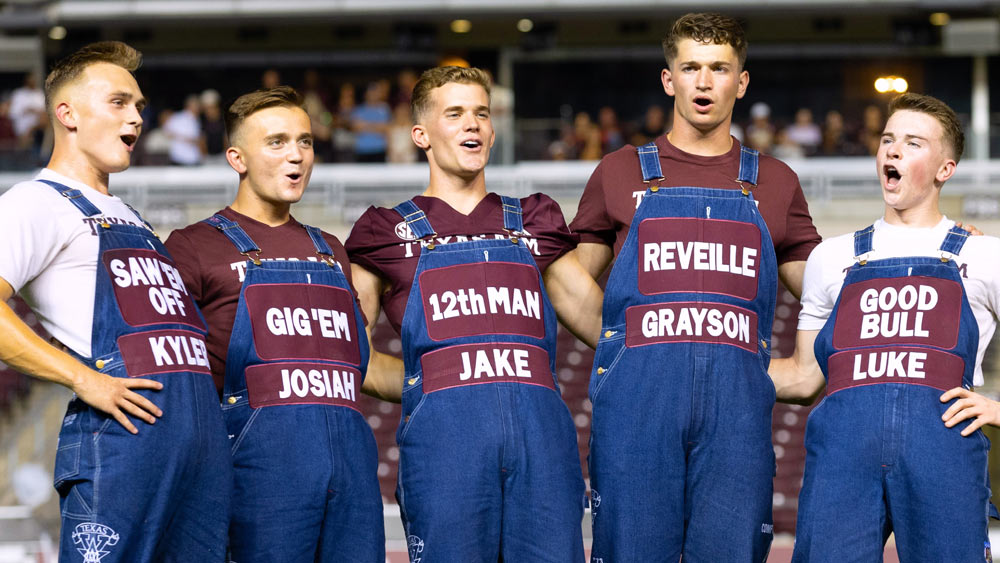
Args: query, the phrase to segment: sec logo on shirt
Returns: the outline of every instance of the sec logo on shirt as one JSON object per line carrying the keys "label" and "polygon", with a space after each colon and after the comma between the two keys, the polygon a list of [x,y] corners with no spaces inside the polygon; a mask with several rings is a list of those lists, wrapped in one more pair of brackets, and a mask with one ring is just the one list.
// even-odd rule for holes
{"label": "sec logo on shirt", "polygon": [[402,221],[395,226],[395,232],[398,237],[403,240],[409,241],[416,240],[416,237],[406,222]]}

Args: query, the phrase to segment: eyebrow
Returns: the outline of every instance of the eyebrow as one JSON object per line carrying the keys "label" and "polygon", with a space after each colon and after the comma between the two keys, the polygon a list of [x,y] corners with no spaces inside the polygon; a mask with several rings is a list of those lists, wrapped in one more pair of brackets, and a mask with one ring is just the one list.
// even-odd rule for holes
{"label": "eyebrow", "polygon": [[[908,134],[903,135],[903,139],[916,139],[924,141],[928,141],[928,139],[924,137],[918,135]],[[882,135],[884,137],[891,137],[895,139],[895,134],[891,132],[883,132]]]}
{"label": "eyebrow", "polygon": [[[455,106],[451,106],[444,109],[445,113],[453,111],[466,111],[464,106],[457,105]],[[481,105],[476,107],[473,111],[490,111],[489,106]]]}

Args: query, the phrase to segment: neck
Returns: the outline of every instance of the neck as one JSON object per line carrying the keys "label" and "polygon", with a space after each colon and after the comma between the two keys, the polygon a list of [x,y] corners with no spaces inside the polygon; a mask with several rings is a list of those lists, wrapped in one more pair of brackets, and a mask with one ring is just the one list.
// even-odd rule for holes
{"label": "neck", "polygon": [[451,175],[431,166],[430,183],[422,195],[429,197],[433,197],[443,200],[456,210],[463,214],[468,215],[487,194],[485,183],[485,173],[481,171],[471,178],[465,178],[452,174]]}
{"label": "neck", "polygon": [[730,118],[708,130],[700,130],[689,123],[675,112],[674,117],[674,126],[667,135],[668,140],[677,148],[687,153],[702,156],[718,156],[724,154],[730,150],[733,142],[730,132]]}
{"label": "neck", "polygon": [[886,206],[884,217],[885,222],[892,225],[897,226],[913,228],[929,228],[937,225],[942,220],[943,216],[938,207],[936,200],[935,202],[917,207],[901,210]]}
{"label": "neck", "polygon": [[67,177],[85,184],[105,195],[109,195],[109,174],[93,167],[82,154],[64,147],[57,143],[53,150],[52,156],[47,164],[47,168]]}
{"label": "neck", "polygon": [[290,204],[266,202],[258,197],[247,187],[241,185],[236,198],[229,207],[236,212],[272,227],[276,227],[284,224],[290,220]]}

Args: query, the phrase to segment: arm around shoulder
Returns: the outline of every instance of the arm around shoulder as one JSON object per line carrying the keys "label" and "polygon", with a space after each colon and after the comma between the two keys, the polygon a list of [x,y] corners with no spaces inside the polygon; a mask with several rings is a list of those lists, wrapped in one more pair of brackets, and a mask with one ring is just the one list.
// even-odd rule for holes
{"label": "arm around shoulder", "polygon": [[405,376],[404,365],[400,359],[376,350],[372,344],[371,336],[381,312],[380,298],[385,286],[382,278],[357,264],[352,263],[351,268],[353,285],[366,320],[365,332],[369,342],[370,356],[367,374],[361,391],[366,394],[384,400],[397,403],[401,401],[402,385]]}

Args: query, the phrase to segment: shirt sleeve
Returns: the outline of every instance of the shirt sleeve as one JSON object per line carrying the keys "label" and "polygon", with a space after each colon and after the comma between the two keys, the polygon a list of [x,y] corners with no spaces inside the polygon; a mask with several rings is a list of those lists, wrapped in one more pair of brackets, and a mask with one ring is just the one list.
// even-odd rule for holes
{"label": "shirt sleeve", "polygon": [[792,174],[794,185],[787,214],[785,236],[776,254],[779,265],[787,262],[807,260],[813,250],[822,240],[814,224],[797,175]]}
{"label": "shirt sleeve", "polygon": [[50,200],[28,185],[11,189],[0,197],[0,277],[9,283],[16,293],[48,267],[67,243],[73,229],[45,212]]}
{"label": "shirt sleeve", "polygon": [[[830,264],[828,257],[829,245],[821,244],[810,254],[806,263],[801,300],[801,310],[799,314],[798,330],[821,330],[831,315],[839,293],[840,285],[830,278],[836,274],[836,263]],[[831,286],[835,287],[834,292],[829,291]]]}
{"label": "shirt sleeve", "polygon": [[378,211],[376,207],[370,206],[365,212],[355,223],[344,245],[349,261],[383,277],[388,277],[375,258],[376,253],[379,247],[374,236],[373,222]]}
{"label": "shirt sleeve", "polygon": [[608,212],[603,184],[606,161],[602,159],[588,181],[580,200],[576,216],[569,225],[570,230],[579,235],[579,243],[598,243],[613,247],[616,239],[616,232],[615,225]]}
{"label": "shirt sleeve", "polygon": [[524,222],[525,229],[538,240],[538,248],[535,257],[539,269],[544,270],[550,264],[566,253],[574,249],[579,241],[579,237],[570,231],[559,205],[549,196],[542,194],[534,194],[524,199],[522,207],[525,211]]}
{"label": "shirt sleeve", "polygon": [[204,281],[198,256],[194,246],[184,231],[174,231],[164,243],[179,271],[184,284],[192,298],[197,303],[202,304],[204,295]]}

